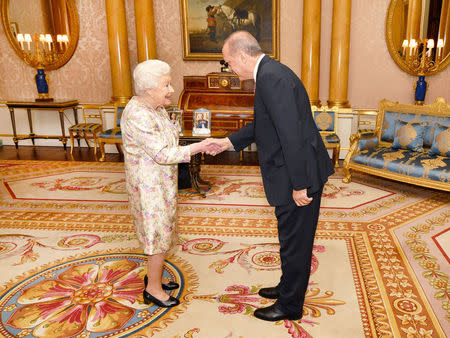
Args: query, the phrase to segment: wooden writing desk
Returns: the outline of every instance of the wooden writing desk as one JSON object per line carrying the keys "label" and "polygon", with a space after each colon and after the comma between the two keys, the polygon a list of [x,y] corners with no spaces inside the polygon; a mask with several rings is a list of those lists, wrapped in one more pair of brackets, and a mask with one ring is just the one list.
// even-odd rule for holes
{"label": "wooden writing desk", "polygon": [[[7,101],[6,104],[8,107],[10,112],[13,131],[13,140],[17,149],[19,140],[27,139],[31,139],[33,144],[35,144],[34,140],[37,138],[52,139],[58,139],[62,141],[65,151],[66,149],[67,137],[65,136],[64,117],[64,110],[69,109],[73,109],[75,124],[78,124],[77,106],[80,103],[76,100],[68,100],[64,101],[37,101],[39,102],[32,101],[28,102],[20,101]],[[38,135],[34,133],[32,123],[31,110],[54,110],[59,112],[59,116],[61,127],[61,135]],[[28,117],[29,131],[30,131],[28,135],[17,135],[14,108],[26,109]]]}
{"label": "wooden writing desk", "polygon": [[[189,170],[192,184],[194,188],[202,197],[206,197],[205,191],[200,188],[200,185],[206,185],[210,189],[212,183],[202,180],[200,176],[201,164],[201,158],[202,154],[200,153],[193,156],[192,155],[189,165]],[[221,130],[217,131],[211,131],[211,135],[193,135],[191,130],[183,131],[183,135],[179,135],[179,145],[188,145],[193,143],[198,142],[210,137],[213,138],[221,138],[226,137],[230,132]]]}
{"label": "wooden writing desk", "polygon": [[[215,72],[202,76],[184,76],[183,80],[184,86],[178,102],[178,108],[183,109],[183,130],[192,130],[193,124],[193,113],[196,109],[205,108],[211,111],[211,128],[214,130],[224,130],[230,133],[238,130],[247,124],[253,121],[254,93],[254,81],[250,80],[240,81],[235,74],[227,72]],[[241,160],[243,155],[241,150],[240,155]]]}
{"label": "wooden writing desk", "polygon": [[253,80],[240,81],[238,77],[234,74],[225,72],[219,73],[210,73],[205,76],[183,76],[184,87],[179,99],[178,108],[183,109],[183,130],[192,130],[193,124],[193,111],[199,108],[205,108],[211,111],[211,128],[214,130],[225,130],[231,132],[238,130],[248,123],[252,122],[253,118],[254,94],[253,90],[254,84]]}

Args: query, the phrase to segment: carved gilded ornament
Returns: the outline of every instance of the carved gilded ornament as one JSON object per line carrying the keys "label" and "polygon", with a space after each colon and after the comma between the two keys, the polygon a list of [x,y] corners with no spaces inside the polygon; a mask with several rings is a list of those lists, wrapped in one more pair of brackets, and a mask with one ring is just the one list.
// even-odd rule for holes
{"label": "carved gilded ornament", "polygon": [[229,80],[225,78],[221,80],[221,83],[222,87],[227,87],[229,84]]}

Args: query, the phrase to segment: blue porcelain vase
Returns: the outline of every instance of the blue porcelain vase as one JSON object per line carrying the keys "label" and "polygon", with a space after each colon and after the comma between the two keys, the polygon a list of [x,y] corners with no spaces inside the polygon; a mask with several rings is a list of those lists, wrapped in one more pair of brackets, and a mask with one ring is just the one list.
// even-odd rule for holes
{"label": "blue porcelain vase", "polygon": [[427,82],[425,80],[425,76],[419,76],[419,77],[416,83],[415,94],[415,99],[416,103],[423,104],[425,98],[427,86]]}
{"label": "blue porcelain vase", "polygon": [[37,72],[36,76],[35,74],[35,79],[37,87],[37,90],[39,94],[48,94],[49,91],[45,73],[44,74],[44,69],[38,69]]}

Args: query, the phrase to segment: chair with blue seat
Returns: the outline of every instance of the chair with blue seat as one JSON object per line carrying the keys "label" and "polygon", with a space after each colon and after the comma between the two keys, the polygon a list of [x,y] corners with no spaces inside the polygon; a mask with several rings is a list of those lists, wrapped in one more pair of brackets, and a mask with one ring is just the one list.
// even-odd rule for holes
{"label": "chair with blue seat", "polygon": [[98,134],[102,132],[103,126],[102,114],[100,105],[90,104],[84,104],[81,106],[82,110],[82,114],[83,122],[73,125],[68,128],[70,136],[71,144],[71,156],[73,152],[75,135],[78,140],[78,145],[80,145],[79,141],[81,137],[85,139],[88,147],[90,148],[90,144],[89,140],[93,140],[94,146],[94,155],[97,155]]}
{"label": "chair with blue seat", "polygon": [[105,144],[115,144],[118,151],[121,155],[123,153],[121,149],[122,139],[121,131],[120,127],[121,117],[126,104],[127,103],[114,103],[114,127],[106,130],[99,134],[98,137],[101,152],[102,156],[101,155],[100,161],[105,161],[105,155],[106,157],[105,148]]}
{"label": "chair with blue seat", "polygon": [[311,108],[314,120],[322,138],[327,149],[331,149],[333,153],[332,158],[335,167],[339,167],[340,140],[336,132],[337,128],[337,109],[333,108],[324,107],[320,108],[314,106]]}

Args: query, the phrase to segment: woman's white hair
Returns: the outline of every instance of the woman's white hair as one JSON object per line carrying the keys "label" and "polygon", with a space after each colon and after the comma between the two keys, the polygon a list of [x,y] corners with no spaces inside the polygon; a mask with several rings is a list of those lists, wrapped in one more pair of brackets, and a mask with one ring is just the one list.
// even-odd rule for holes
{"label": "woman's white hair", "polygon": [[166,62],[159,60],[153,59],[151,60],[147,60],[140,63],[136,66],[133,72],[134,87],[136,95],[142,95],[146,90],[151,89],[158,87],[161,77],[170,73],[171,68]]}

